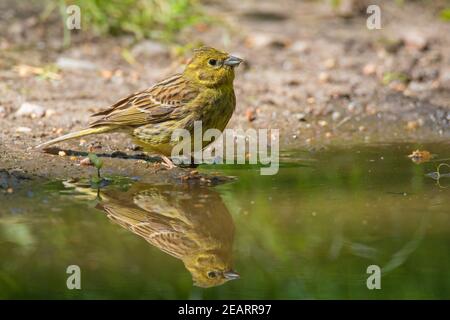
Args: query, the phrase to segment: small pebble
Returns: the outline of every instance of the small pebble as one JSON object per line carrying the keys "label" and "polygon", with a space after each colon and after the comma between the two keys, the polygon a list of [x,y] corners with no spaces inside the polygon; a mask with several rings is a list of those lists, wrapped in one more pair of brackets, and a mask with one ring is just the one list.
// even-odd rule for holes
{"label": "small pebble", "polygon": [[329,74],[325,72],[321,72],[318,77],[319,81],[323,83],[328,82],[330,80],[330,76]]}
{"label": "small pebble", "polygon": [[245,115],[247,119],[247,121],[252,122],[255,120],[256,120],[256,113],[254,109],[250,108],[249,107],[246,111]]}
{"label": "small pebble", "polygon": [[56,115],[56,111],[53,109],[47,109],[45,112],[45,117],[50,117],[54,115],[55,113]]}
{"label": "small pebble", "polygon": [[17,127],[15,131],[19,133],[28,133],[32,131],[31,128],[25,127]]}
{"label": "small pebble", "polygon": [[84,166],[88,166],[92,165],[92,164],[91,160],[87,157],[85,158],[84,158],[80,161],[80,165]]}
{"label": "small pebble", "polygon": [[355,111],[356,107],[356,104],[354,102],[350,102],[347,107],[347,109],[350,113],[351,112]]}
{"label": "small pebble", "polygon": [[375,74],[376,70],[376,65],[371,63],[368,63],[370,64],[366,64],[363,68],[363,71],[362,71],[364,75],[371,75]]}
{"label": "small pebble", "polygon": [[328,122],[324,120],[319,120],[318,122],[319,126],[324,127],[328,125]]}
{"label": "small pebble", "polygon": [[128,148],[132,151],[142,151],[143,149],[142,147],[138,145],[133,144]]}
{"label": "small pebble", "polygon": [[16,112],[16,116],[24,117],[28,117],[35,118],[42,117],[44,116],[46,111],[45,110],[42,106],[35,104],[24,102]]}
{"label": "small pebble", "polygon": [[58,155],[62,157],[66,156],[66,153],[64,151],[60,151],[59,150]]}
{"label": "small pebble", "polygon": [[127,156],[127,154],[121,151],[117,150],[111,153],[111,155],[112,158],[126,158]]}
{"label": "small pebble", "polygon": [[331,114],[333,115],[331,116],[333,121],[336,121],[340,119],[341,117],[341,113],[337,111],[335,111]]}
{"label": "small pebble", "polygon": [[328,58],[330,59],[325,60],[324,65],[327,69],[331,69],[335,67],[336,67],[336,60],[333,58]]}
{"label": "small pebble", "polygon": [[60,69],[65,70],[77,70],[75,71],[84,70],[96,70],[97,66],[93,63],[89,61],[85,60],[75,59],[63,57],[59,57],[56,62],[56,64]]}
{"label": "small pebble", "polygon": [[406,129],[410,131],[412,131],[416,130],[419,126],[417,122],[418,121],[408,121],[406,125]]}
{"label": "small pebble", "polygon": [[368,115],[372,115],[376,114],[377,110],[374,106],[368,105],[366,108],[366,112]]}

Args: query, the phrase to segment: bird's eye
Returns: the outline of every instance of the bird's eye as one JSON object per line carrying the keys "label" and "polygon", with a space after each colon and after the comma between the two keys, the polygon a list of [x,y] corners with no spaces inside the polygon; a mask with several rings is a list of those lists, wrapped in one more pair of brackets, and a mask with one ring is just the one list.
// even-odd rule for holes
{"label": "bird's eye", "polygon": [[212,66],[216,66],[217,64],[217,60],[215,59],[209,59],[208,62],[208,64]]}
{"label": "bird's eye", "polygon": [[217,276],[216,272],[212,271],[211,272],[207,272],[209,273],[207,274],[209,278],[215,278]]}

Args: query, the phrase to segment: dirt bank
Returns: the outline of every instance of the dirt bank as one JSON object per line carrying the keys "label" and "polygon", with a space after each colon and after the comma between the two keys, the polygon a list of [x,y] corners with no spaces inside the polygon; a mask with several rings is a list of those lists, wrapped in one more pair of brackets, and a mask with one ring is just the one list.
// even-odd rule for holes
{"label": "dirt bank", "polygon": [[[226,23],[185,32],[182,36],[191,43],[199,42],[225,49],[246,59],[246,64],[239,69],[236,81],[237,109],[230,123],[229,128],[280,128],[282,148],[312,148],[329,144],[448,140],[450,133],[450,24],[439,21],[433,8],[424,9],[416,2],[401,7],[391,3],[382,3],[382,30],[366,29],[366,16],[357,14],[344,18],[334,13],[323,2],[277,1],[230,1],[220,4],[208,4],[206,9]],[[185,58],[176,57],[169,47],[149,41],[132,44],[128,37],[85,40],[82,35],[73,37],[73,44],[70,49],[60,50],[59,25],[41,27],[30,17],[7,16],[5,12],[0,22],[1,37],[0,70],[0,168],[19,168],[37,175],[54,178],[91,174],[92,169],[80,166],[81,154],[61,156],[33,151],[31,147],[43,141],[86,126],[90,113],[105,107],[131,92],[144,88],[172,73],[179,71]],[[109,173],[145,177],[151,181],[178,179],[189,171],[181,169],[167,172],[157,164],[133,157],[126,159],[110,157],[112,153],[119,150],[130,155],[139,155],[139,151],[133,151],[130,140],[118,134],[59,144],[62,149],[84,151],[90,149],[107,155],[105,166]]]}

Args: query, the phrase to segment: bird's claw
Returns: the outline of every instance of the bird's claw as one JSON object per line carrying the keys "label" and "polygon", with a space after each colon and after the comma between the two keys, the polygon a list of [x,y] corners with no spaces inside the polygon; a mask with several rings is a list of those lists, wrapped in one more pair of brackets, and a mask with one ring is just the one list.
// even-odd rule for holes
{"label": "bird's claw", "polygon": [[171,160],[171,159],[165,156],[162,156],[162,161],[163,159],[162,165],[166,167],[167,170],[170,170],[176,168],[176,167],[172,161]]}

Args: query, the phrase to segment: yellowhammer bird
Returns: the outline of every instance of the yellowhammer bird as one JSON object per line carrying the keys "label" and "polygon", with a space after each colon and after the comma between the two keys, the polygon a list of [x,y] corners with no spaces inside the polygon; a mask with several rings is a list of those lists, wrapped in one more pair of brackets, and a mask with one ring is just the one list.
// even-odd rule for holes
{"label": "yellowhammer bird", "polygon": [[[98,118],[89,124],[89,128],[79,131],[67,134],[37,146],[37,148],[45,148],[55,143],[88,135],[112,132],[128,132],[135,138],[135,142],[144,147],[144,150],[159,153],[170,167],[173,166],[169,158],[173,148],[178,142],[171,139],[174,129],[187,129],[192,135],[195,121],[202,121],[202,131],[213,128],[223,131],[234,111],[236,102],[233,85],[235,74],[233,69],[244,60],[210,47],[203,47],[195,50],[195,54],[186,67],[183,73],[174,75],[158,83],[146,90],[135,93],[117,102],[107,109],[91,115]],[[202,146],[206,147],[207,143]]]}
{"label": "yellowhammer bird", "polygon": [[105,211],[109,219],[124,228],[141,237],[160,250],[182,261],[187,269],[191,274],[194,284],[201,287],[209,287],[221,285],[230,280],[238,279],[239,275],[232,270],[233,254],[234,224],[230,213],[217,192],[209,188],[190,187],[173,185],[151,185],[139,183],[133,184],[130,189],[125,192],[115,189],[102,189],[98,195],[89,187],[81,186],[65,183],[67,187],[75,187],[79,195],[98,197],[102,198],[97,208]]}

